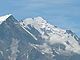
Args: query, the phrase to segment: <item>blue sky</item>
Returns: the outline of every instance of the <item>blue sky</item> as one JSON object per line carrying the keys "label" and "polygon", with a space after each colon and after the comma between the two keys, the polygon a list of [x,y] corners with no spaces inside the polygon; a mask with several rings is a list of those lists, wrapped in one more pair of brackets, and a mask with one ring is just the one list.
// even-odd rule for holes
{"label": "blue sky", "polygon": [[47,20],[48,22],[52,24],[62,28],[65,29],[69,29],[76,33],[79,37],[80,35],[80,0],[0,0],[0,16],[3,15],[8,14],[12,14],[19,20],[24,19],[30,17],[36,17],[40,16]]}

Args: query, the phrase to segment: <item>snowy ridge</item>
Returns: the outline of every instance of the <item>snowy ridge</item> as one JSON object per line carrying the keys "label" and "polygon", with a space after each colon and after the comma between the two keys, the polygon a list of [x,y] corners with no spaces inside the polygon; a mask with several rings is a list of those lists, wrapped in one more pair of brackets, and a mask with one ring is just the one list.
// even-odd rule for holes
{"label": "snowy ridge", "polygon": [[66,31],[66,30],[61,29],[57,27],[56,29],[56,26],[50,25],[52,24],[46,23],[48,22],[41,17],[38,17],[34,18],[28,18],[22,21],[24,23],[20,23],[22,26],[27,27],[29,27],[26,25],[31,24],[31,26],[35,27],[41,34],[45,32],[41,31],[41,29],[44,29],[52,31],[54,34],[54,30],[55,32],[59,32],[62,33]]}
{"label": "snowy ridge", "polygon": [[[56,48],[54,47],[56,44],[59,45],[57,47],[60,47],[61,44],[61,48],[57,49],[58,50],[66,50],[73,51],[77,53],[80,53],[80,45],[79,44],[80,42],[76,41],[80,39],[71,31],[69,30],[64,30],[56,26],[54,26],[50,24],[45,20],[41,17],[37,17],[35,18],[29,18],[25,19],[20,22],[21,26],[25,28],[29,28],[29,29],[31,28],[27,25],[31,25],[31,27],[33,27],[40,32],[42,38],[45,39],[45,42],[47,46],[52,46],[53,46],[53,48]],[[41,48],[38,44],[37,47],[41,49]],[[46,50],[46,48],[48,49],[48,47],[46,47],[45,50]],[[44,46],[44,45],[45,44],[41,45]],[[36,46],[35,44],[34,46]],[[75,38],[74,39],[74,37],[75,37]],[[49,44],[50,45],[48,45],[48,44]],[[63,47],[62,48],[62,46],[63,46]],[[47,51],[47,53],[48,53],[48,52]]]}
{"label": "snowy ridge", "polygon": [[29,33],[36,41],[38,39],[31,33],[23,27],[22,27],[25,31]]}
{"label": "snowy ridge", "polygon": [[12,14],[7,14],[9,15],[1,16],[0,19],[0,25],[3,21],[7,21],[5,20],[10,17]]}

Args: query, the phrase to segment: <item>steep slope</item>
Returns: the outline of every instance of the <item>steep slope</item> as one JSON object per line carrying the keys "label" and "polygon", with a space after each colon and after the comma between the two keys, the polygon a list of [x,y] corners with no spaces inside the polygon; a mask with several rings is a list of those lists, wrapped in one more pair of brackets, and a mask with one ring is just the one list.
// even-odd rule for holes
{"label": "steep slope", "polygon": [[4,16],[0,17],[0,25],[3,21],[7,21],[5,20],[10,16],[12,15],[11,14]]}
{"label": "steep slope", "polygon": [[[52,57],[58,54],[59,55],[63,55],[64,56],[69,55],[67,56],[72,55],[74,55],[74,52],[76,54],[80,54],[80,41],[76,34],[69,30],[64,30],[56,26],[53,26],[47,22],[42,18],[40,17],[36,17],[38,18],[28,18],[21,21],[20,22],[21,26],[23,27],[34,35],[37,40],[43,44],[38,45],[40,44],[32,44],[32,46],[41,52],[43,53],[41,54],[48,54],[52,56]],[[53,53],[54,52],[56,53]]]}
{"label": "steep slope", "polygon": [[[37,43],[39,44],[31,34],[26,30],[20,26],[19,22],[11,15],[7,15],[3,17],[0,17],[0,18],[4,18],[0,20],[3,20],[0,25],[0,60],[27,60],[25,59],[30,60],[32,59],[28,57],[30,56],[28,55],[32,55],[32,57],[34,53],[36,55],[37,52],[40,56],[41,55],[42,58],[41,52],[39,52],[34,48],[30,45],[30,43],[34,44],[38,44]],[[45,59],[48,57],[42,56],[46,58]]]}

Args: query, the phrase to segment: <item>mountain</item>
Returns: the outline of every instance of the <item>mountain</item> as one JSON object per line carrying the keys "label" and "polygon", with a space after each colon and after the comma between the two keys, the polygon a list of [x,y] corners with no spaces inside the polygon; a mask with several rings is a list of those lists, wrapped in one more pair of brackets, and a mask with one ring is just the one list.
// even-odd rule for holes
{"label": "mountain", "polygon": [[56,26],[54,26],[50,24],[45,20],[41,17],[32,18],[28,18],[20,21],[16,20],[10,13],[9,15],[7,15],[0,17],[0,60],[42,60],[40,59],[45,60],[79,60],[80,58],[80,40],[77,35],[70,30],[64,30]]}

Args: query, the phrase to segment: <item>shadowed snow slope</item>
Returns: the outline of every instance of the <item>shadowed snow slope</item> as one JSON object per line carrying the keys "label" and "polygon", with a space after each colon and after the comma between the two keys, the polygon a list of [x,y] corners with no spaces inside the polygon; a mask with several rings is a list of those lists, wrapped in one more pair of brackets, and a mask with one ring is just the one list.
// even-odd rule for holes
{"label": "shadowed snow slope", "polygon": [[0,17],[0,60],[42,60],[40,59],[45,60],[79,60],[80,58],[80,41],[76,34],[75,35],[72,31],[68,30],[64,30],[56,26],[54,26],[50,24],[45,20],[41,17],[32,18],[28,18],[20,21],[18,21],[10,14],[5,16]]}

